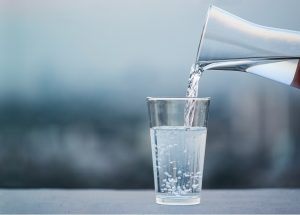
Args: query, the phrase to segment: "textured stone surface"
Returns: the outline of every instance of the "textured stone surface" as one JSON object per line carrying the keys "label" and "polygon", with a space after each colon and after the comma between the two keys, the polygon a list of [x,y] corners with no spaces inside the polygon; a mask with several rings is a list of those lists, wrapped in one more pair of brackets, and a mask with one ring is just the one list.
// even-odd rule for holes
{"label": "textured stone surface", "polygon": [[31,189],[27,190],[13,189],[0,189],[0,213],[95,213],[103,213],[107,214],[112,213],[132,213],[141,214],[149,213],[153,214],[180,213],[203,213],[207,214],[212,213],[240,213],[238,214],[247,213],[300,213],[300,189],[262,189],[240,190],[204,190],[202,194],[201,204],[192,206],[169,206],[159,205],[154,202],[154,191],[148,190],[100,190],[96,189],[78,190],[44,189]]}

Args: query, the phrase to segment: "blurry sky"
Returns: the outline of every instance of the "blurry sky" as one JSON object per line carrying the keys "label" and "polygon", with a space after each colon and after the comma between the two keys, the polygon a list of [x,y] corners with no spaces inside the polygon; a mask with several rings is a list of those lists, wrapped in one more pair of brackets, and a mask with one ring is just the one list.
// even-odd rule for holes
{"label": "blurry sky", "polygon": [[[106,1],[89,0],[85,1],[46,1],[30,0],[26,1],[6,0],[0,0],[0,50],[1,69],[0,98],[15,96],[35,102],[43,98],[47,92],[50,96],[97,96],[101,93],[109,99],[113,96],[118,101],[128,101],[127,95],[131,97],[130,109],[136,107],[144,97],[151,95],[156,96],[183,96],[185,90],[189,68],[194,60],[207,8],[211,3],[251,21],[264,25],[300,30],[300,25],[297,20],[300,2],[295,0],[284,1],[280,0],[248,1],[244,0],[238,1],[230,0],[216,1],[202,0],[142,1],[132,0],[120,1],[116,0]],[[225,84],[221,79],[209,76],[203,82],[211,84]],[[215,87],[208,87],[212,90],[219,90]]]}

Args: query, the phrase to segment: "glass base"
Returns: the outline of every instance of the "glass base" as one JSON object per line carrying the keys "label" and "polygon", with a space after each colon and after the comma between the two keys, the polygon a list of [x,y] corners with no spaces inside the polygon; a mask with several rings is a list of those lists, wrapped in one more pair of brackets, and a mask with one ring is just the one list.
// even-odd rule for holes
{"label": "glass base", "polygon": [[200,197],[177,197],[171,196],[173,197],[156,197],[156,203],[166,205],[191,205],[200,204]]}

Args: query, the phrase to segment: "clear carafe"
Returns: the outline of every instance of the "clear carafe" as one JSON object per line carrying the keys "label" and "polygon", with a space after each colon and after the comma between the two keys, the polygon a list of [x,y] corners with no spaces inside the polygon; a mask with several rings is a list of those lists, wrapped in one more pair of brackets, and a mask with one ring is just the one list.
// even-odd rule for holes
{"label": "clear carafe", "polygon": [[215,6],[210,6],[203,31],[201,37],[196,59],[196,64],[201,67],[201,71],[216,70],[224,70],[239,71],[254,74],[280,82],[289,85],[300,88],[300,65],[299,61],[300,55],[300,32],[283,29],[268,27],[252,23],[219,8]]}

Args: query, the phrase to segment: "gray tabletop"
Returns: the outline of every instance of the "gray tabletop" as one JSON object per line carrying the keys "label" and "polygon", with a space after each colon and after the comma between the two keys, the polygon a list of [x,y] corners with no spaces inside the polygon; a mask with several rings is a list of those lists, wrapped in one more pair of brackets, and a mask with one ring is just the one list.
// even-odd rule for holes
{"label": "gray tabletop", "polygon": [[154,192],[150,190],[136,190],[132,191],[108,190],[99,190],[95,189],[85,190],[72,190],[50,189],[14,190],[0,189],[0,213],[95,213],[103,213],[107,214],[114,213],[156,214],[181,213],[181,214],[190,213],[203,213],[207,214],[214,213],[230,214],[239,213],[300,213],[300,189],[264,189],[242,190],[203,190],[202,195],[201,204],[192,206],[169,206],[159,205],[154,202]]}

